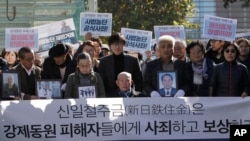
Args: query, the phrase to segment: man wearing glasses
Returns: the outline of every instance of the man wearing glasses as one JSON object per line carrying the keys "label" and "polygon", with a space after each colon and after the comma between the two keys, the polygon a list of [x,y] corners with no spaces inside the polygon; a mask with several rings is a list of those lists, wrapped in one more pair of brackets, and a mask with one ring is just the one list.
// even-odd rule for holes
{"label": "man wearing glasses", "polygon": [[20,82],[21,95],[24,100],[38,99],[38,98],[35,93],[36,93],[35,85],[36,79],[41,79],[41,68],[35,65],[34,64],[35,57],[34,56],[34,51],[28,47],[23,47],[19,49],[18,54],[20,61],[20,63],[12,69],[18,72],[19,79],[21,83]]}

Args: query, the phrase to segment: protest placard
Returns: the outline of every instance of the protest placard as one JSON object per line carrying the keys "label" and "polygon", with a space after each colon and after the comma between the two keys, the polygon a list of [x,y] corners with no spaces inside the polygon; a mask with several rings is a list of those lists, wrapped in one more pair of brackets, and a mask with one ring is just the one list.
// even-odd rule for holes
{"label": "protest placard", "polygon": [[205,15],[204,18],[203,32],[202,36],[203,38],[214,39],[220,40],[231,41],[235,40],[236,31],[237,27],[237,20],[235,19],[224,18],[215,16]]}
{"label": "protest placard", "polygon": [[74,23],[73,18],[69,18],[71,19],[67,19],[51,23],[39,26],[34,27],[34,29],[38,29],[39,37],[39,44],[38,42],[39,47],[38,52],[44,52],[48,50],[53,47],[56,43],[60,42],[65,43],[74,44],[78,43],[78,41]]}
{"label": "protest placard", "polygon": [[29,47],[36,51],[38,50],[38,31],[37,29],[25,28],[6,28],[5,31],[5,45],[6,51],[17,51],[22,47]]}
{"label": "protest placard", "polygon": [[126,28],[121,28],[121,33],[126,39],[126,44],[124,50],[128,51],[139,52],[143,52],[143,55],[146,50],[151,50],[151,49],[152,31],[141,30]]}
{"label": "protest placard", "polygon": [[80,16],[80,35],[84,35],[89,32],[93,33],[92,34],[92,35],[99,36],[109,36],[111,35],[112,27],[112,13],[100,13],[82,12]]}
{"label": "protest placard", "polygon": [[239,39],[240,38],[245,38],[249,40],[250,40],[250,32],[245,32],[247,33],[237,33],[236,35],[236,39],[235,40]]}
{"label": "protest placard", "polygon": [[155,38],[157,41],[159,37],[163,35],[169,35],[177,39],[181,39],[185,41],[185,35],[184,26],[180,25],[174,26],[175,25],[170,26],[172,25],[161,25],[163,26],[158,25],[156,26],[154,26],[154,30]]}

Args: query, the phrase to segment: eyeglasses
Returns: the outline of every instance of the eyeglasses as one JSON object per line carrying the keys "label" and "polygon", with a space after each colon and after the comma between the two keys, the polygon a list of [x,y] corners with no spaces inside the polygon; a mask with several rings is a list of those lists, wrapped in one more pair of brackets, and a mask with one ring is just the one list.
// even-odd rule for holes
{"label": "eyeglasses", "polygon": [[234,53],[237,52],[233,49],[229,50],[230,49],[226,49],[225,52],[227,53],[232,52],[230,53]]}
{"label": "eyeglasses", "polygon": [[88,65],[78,65],[79,68],[89,68],[90,66],[90,64],[86,64]]}
{"label": "eyeglasses", "polygon": [[24,61],[29,62],[34,62],[36,60],[33,58],[26,58],[28,59],[23,59]]}

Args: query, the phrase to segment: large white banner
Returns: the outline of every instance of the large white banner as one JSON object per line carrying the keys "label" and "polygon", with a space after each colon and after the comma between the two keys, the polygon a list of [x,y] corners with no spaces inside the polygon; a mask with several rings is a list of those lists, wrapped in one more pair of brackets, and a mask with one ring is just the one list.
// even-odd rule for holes
{"label": "large white banner", "polygon": [[232,97],[223,98],[223,97],[193,97],[189,98],[117,98],[103,99],[94,98],[75,100],[76,99],[48,100],[18,101],[2,101],[0,104],[1,113],[0,120],[0,141],[42,141],[46,140],[55,141],[73,141],[92,140],[94,141],[101,140],[179,140],[223,140],[229,140],[229,130],[231,124],[239,125],[244,124],[250,125],[250,114],[249,110],[250,104],[250,98]]}
{"label": "large white banner", "polygon": [[155,39],[158,40],[159,37],[165,35],[169,35],[177,39],[181,39],[185,41],[186,40],[185,35],[184,26],[182,25],[158,25],[154,26]]}

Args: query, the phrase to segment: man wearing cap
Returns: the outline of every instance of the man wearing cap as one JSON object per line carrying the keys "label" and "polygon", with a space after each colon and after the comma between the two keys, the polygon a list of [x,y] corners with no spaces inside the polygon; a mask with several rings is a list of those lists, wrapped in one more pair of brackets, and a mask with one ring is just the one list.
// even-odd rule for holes
{"label": "man wearing cap", "polygon": [[106,44],[102,44],[102,49],[101,49],[103,56],[108,56],[110,54],[110,50],[108,45]]}
{"label": "man wearing cap", "polygon": [[108,43],[110,47],[113,54],[107,56],[100,59],[99,70],[99,72],[102,77],[104,84],[107,96],[108,97],[112,97],[112,94],[111,94],[114,90],[118,88],[115,82],[116,82],[116,78],[119,73],[124,71],[131,73],[133,82],[134,80],[134,85],[133,85],[136,91],[138,91],[142,92],[142,74],[138,59],[137,58],[130,55],[124,54],[123,49],[126,43],[125,38],[118,33],[115,33],[110,36],[108,40]]}
{"label": "man wearing cap", "polygon": [[71,55],[69,53],[69,46],[65,44],[61,43],[58,43],[49,50],[49,57],[45,59],[42,68],[43,66],[42,77],[44,79],[61,79],[62,87],[62,91],[64,91],[64,87],[66,86],[67,79],[69,74],[75,72],[76,67],[76,63],[74,63],[74,62]]}

